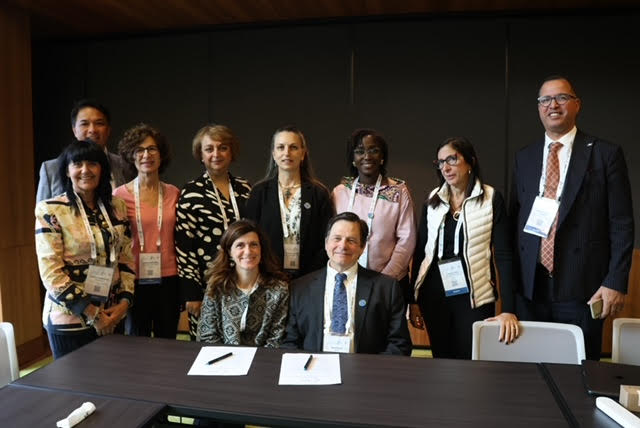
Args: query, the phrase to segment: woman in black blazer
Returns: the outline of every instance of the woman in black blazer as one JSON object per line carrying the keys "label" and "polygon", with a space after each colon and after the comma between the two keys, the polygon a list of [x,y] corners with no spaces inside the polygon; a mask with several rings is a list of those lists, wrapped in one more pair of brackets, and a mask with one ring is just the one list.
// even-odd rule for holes
{"label": "woman in black blazer", "polygon": [[324,245],[325,230],[329,219],[333,216],[334,210],[327,188],[315,178],[311,165],[308,148],[304,136],[300,130],[293,126],[285,126],[276,130],[272,138],[271,155],[265,177],[253,187],[246,208],[246,215],[260,225],[269,238],[271,246],[281,265],[291,278],[295,278],[325,266],[327,260]]}

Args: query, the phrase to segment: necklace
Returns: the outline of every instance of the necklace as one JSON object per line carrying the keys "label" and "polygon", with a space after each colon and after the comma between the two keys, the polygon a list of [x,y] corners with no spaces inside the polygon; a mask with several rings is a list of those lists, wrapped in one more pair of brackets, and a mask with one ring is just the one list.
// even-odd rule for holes
{"label": "necklace", "polygon": [[290,199],[293,195],[294,193],[294,189],[296,189],[300,187],[300,183],[286,186],[279,182],[280,187],[283,191],[283,195],[286,200]]}

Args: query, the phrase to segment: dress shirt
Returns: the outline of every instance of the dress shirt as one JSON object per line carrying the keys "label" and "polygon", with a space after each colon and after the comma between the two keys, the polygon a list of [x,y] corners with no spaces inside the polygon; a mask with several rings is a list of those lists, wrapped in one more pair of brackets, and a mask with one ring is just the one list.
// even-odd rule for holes
{"label": "dress shirt", "polygon": [[[347,294],[348,314],[348,319],[346,327],[346,333],[349,337],[350,343],[350,348],[349,352],[353,353],[355,348],[354,337],[354,322],[355,302],[358,267],[357,262],[349,268],[341,273],[348,275],[344,282]],[[335,277],[339,272],[334,269],[327,262],[327,270],[325,286],[324,307],[324,336],[330,335],[331,320],[333,305],[333,299],[335,284]]]}
{"label": "dress shirt", "polygon": [[545,132],[545,142],[543,150],[543,161],[539,189],[539,195],[544,194],[544,185],[546,174],[546,170],[550,145],[555,142],[558,142],[562,144],[562,148],[558,151],[560,176],[556,193],[556,199],[561,199],[563,187],[565,182],[566,174],[568,170],[574,140],[578,129],[574,125],[574,128],[557,140],[551,139]]}

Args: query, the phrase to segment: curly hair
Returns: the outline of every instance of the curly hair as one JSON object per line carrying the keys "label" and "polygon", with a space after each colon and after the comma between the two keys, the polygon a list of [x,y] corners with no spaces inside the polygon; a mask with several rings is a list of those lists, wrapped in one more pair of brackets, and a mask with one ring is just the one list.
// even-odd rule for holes
{"label": "curly hair", "polygon": [[201,128],[196,134],[193,140],[192,147],[192,153],[195,159],[200,162],[202,161],[202,141],[205,136],[207,136],[213,141],[218,141],[229,146],[231,149],[232,161],[236,160],[239,153],[239,140],[230,128],[224,125],[209,124]]}
{"label": "curly hair", "polygon": [[267,287],[273,287],[288,281],[286,274],[280,269],[276,257],[271,251],[271,247],[267,237],[258,225],[251,220],[243,219],[231,223],[220,239],[220,249],[212,263],[205,273],[205,280],[207,285],[206,294],[212,298],[218,289],[223,294],[228,294],[237,286],[237,276],[235,268],[231,264],[230,250],[234,242],[244,235],[254,232],[258,235],[261,252],[259,267],[259,285]]}
{"label": "curly hair", "polygon": [[118,151],[122,158],[135,170],[135,152],[139,145],[143,143],[146,138],[151,137],[156,144],[160,152],[161,162],[159,169],[159,173],[163,173],[171,162],[171,155],[169,145],[165,136],[156,129],[145,123],[140,123],[127,130],[124,134],[118,145]]}

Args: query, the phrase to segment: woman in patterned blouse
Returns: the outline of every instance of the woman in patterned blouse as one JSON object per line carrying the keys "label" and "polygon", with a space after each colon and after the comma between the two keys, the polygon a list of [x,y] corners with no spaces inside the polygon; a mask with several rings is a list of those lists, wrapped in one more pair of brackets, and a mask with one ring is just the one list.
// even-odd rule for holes
{"label": "woman in patterned blouse", "polygon": [[386,176],[389,157],[387,143],[381,135],[372,129],[356,129],[348,140],[346,153],[347,163],[351,176],[343,178],[341,183],[333,189],[332,196],[337,212],[351,211],[367,222],[369,227],[369,234],[365,251],[360,259],[360,265],[396,278],[401,284],[406,303],[412,300],[412,292],[408,275],[408,268],[414,251],[416,240],[416,222],[414,214],[414,206],[409,189],[403,180]]}
{"label": "woman in patterned blouse", "polygon": [[95,143],[88,141],[76,141],[67,146],[59,158],[59,177],[65,188],[65,193],[38,203],[36,207],[35,241],[40,275],[47,292],[44,300],[43,319],[54,358],[58,358],[94,340],[99,336],[113,333],[115,328],[125,316],[134,296],[134,264],[131,249],[131,238],[124,201],[111,197],[110,168],[105,151]]}
{"label": "woman in patterned blouse", "polygon": [[181,192],[176,213],[175,241],[182,302],[188,312],[190,336],[195,340],[203,295],[207,285],[203,275],[218,251],[221,236],[230,224],[244,216],[244,210],[251,188],[248,182],[241,178],[232,176],[229,172],[229,166],[238,155],[239,144],[237,138],[228,127],[221,125],[208,125],[199,130],[194,138],[192,148],[193,156],[205,166],[206,170],[202,175],[186,184]]}
{"label": "woman in patterned blouse", "polygon": [[220,242],[221,248],[207,273],[207,288],[202,307],[198,330],[198,340],[204,342],[233,345],[278,347],[284,333],[288,309],[288,298],[289,294],[285,274],[281,272],[275,258],[266,242],[265,236],[255,223],[249,220],[241,220],[230,225],[223,235]]}
{"label": "woman in patterned blouse", "polygon": [[252,190],[247,206],[247,217],[255,221],[268,235],[273,252],[279,260],[279,264],[292,279],[326,266],[327,259],[324,247],[324,236],[327,224],[334,212],[329,193],[326,187],[315,178],[311,165],[308,146],[301,131],[293,126],[285,126],[276,130],[272,138],[271,153],[266,175]]}

